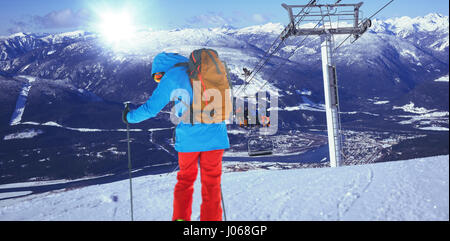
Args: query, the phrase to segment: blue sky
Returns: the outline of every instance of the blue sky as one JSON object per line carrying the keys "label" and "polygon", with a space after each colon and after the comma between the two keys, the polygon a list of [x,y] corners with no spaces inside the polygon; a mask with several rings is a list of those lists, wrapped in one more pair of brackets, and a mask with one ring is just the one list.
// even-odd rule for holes
{"label": "blue sky", "polygon": [[[134,22],[141,27],[156,29],[168,29],[188,27],[215,27],[227,24],[237,27],[241,27],[272,22],[279,22],[285,25],[288,21],[286,11],[281,7],[281,3],[294,4],[305,4],[308,0],[228,0],[224,1],[214,0],[111,0],[96,1],[91,0],[0,0],[0,35],[5,35],[20,31],[29,32],[60,32],[81,29],[88,29],[97,19],[96,15],[105,10],[116,10],[125,8],[132,13]],[[420,0],[396,0],[376,17],[382,19],[401,16],[408,16],[412,17],[421,16],[434,12],[448,15],[449,4],[447,0],[434,0],[430,1]],[[353,3],[364,1],[362,9],[367,17],[389,1],[387,0],[343,0],[342,3]],[[334,0],[321,0],[320,3],[334,2]]]}

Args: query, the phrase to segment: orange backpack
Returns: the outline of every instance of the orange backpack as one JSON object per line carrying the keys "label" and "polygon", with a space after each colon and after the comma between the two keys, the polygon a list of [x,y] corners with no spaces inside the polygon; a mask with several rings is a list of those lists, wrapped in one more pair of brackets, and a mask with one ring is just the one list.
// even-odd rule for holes
{"label": "orange backpack", "polygon": [[194,50],[190,55],[188,63],[184,63],[182,64],[188,66],[188,72],[193,92],[193,101],[190,107],[190,121],[191,125],[196,122],[211,124],[212,123],[219,123],[224,121],[230,119],[233,107],[232,106],[232,85],[229,79],[228,71],[225,63],[219,59],[218,54],[215,50],[202,48],[202,49]]}

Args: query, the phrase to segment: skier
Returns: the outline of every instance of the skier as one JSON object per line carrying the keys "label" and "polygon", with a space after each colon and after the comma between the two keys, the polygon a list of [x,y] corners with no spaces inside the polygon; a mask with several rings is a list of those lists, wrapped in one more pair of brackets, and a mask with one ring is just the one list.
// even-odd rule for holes
{"label": "skier", "polygon": [[243,70],[244,74],[243,74],[245,78],[249,77],[252,73],[251,71],[244,67]]}
{"label": "skier", "polygon": [[[198,171],[198,161],[200,166],[202,204],[201,202],[200,221],[222,221],[221,192],[221,178],[222,160],[224,149],[230,148],[225,122],[208,124],[200,123],[192,123],[180,121],[175,130],[175,149],[178,153],[179,170],[177,174],[177,182],[174,189],[173,211],[172,220],[191,220],[193,193],[193,187]],[[179,118],[189,108],[179,102],[186,103],[193,99],[193,92],[191,83],[187,73],[188,67],[179,63],[185,63],[189,61],[186,57],[173,53],[163,53],[158,54],[154,59],[151,72],[153,78],[158,85],[146,103],[135,110],[124,109],[123,116],[124,122],[133,123],[138,123],[156,116],[170,101],[175,101],[175,111]],[[183,90],[190,96],[183,95]]]}

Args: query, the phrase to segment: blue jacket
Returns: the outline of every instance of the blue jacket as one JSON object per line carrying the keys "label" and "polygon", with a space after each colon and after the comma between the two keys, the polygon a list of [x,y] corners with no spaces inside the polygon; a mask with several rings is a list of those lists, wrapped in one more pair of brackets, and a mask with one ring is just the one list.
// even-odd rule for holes
{"label": "blue jacket", "polygon": [[[180,117],[189,107],[178,100],[180,99],[186,103],[190,100],[191,104],[193,97],[191,84],[187,72],[187,67],[182,66],[174,67],[177,63],[188,62],[188,59],[180,55],[171,53],[160,53],[154,59],[152,66],[152,73],[165,72],[165,74],[147,102],[135,110],[128,112],[127,119],[129,123],[138,123],[156,116],[170,101],[175,100],[175,109],[176,115]],[[179,152],[193,152],[208,151],[222,149],[226,149],[230,147],[229,142],[226,123],[212,124],[205,124],[197,123],[193,124],[180,122],[176,127],[175,144],[175,149]]]}

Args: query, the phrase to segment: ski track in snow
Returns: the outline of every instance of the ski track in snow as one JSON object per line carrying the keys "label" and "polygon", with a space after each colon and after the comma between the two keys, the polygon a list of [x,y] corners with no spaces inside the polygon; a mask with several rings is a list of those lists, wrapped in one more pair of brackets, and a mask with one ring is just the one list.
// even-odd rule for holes
{"label": "ski track in snow", "polygon": [[366,175],[367,179],[368,180],[362,180],[364,179],[364,175],[362,175],[362,178],[360,173],[358,173],[357,178],[358,179],[352,180],[352,182],[349,186],[347,193],[344,194],[338,202],[337,205],[337,214],[338,220],[341,220],[350,209],[353,205],[369,187],[373,180],[373,170],[368,167],[368,174]]}
{"label": "ski track in snow", "polygon": [[[222,175],[222,187],[228,220],[403,220],[449,220],[449,155],[435,157],[359,166],[349,166],[337,168],[298,169],[282,170],[258,170],[243,172],[227,172]],[[129,185],[128,179],[116,182],[74,189],[56,191],[0,201],[0,220],[130,220]],[[172,213],[173,189],[176,182],[176,173],[145,176],[133,179],[134,216],[136,220],[170,220]],[[201,189],[199,177],[194,185],[194,196],[192,212],[192,220],[200,220]]]}

